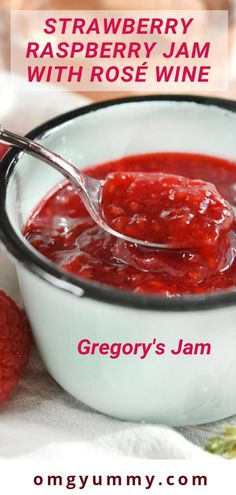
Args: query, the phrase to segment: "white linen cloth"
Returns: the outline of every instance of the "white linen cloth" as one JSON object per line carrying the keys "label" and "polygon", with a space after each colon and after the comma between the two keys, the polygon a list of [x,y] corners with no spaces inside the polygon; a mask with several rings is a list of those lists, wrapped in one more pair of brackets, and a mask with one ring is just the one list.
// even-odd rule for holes
{"label": "white linen cloth", "polygon": [[[212,457],[201,448],[206,442],[207,438],[220,428],[223,422],[219,422],[212,425],[174,429],[162,425],[140,424],[117,420],[92,410],[63,391],[48,374],[37,353],[34,349],[28,366],[23,378],[9,401],[0,406],[0,458],[13,458],[17,456],[25,456],[41,458],[57,458],[79,456],[87,452],[102,455],[113,455],[152,459],[203,459]],[[60,93],[31,93],[14,93],[9,89],[8,76],[4,73],[0,73],[0,120],[5,127],[23,133],[53,116],[80,106],[86,103],[87,99],[76,94]],[[0,287],[4,290],[19,303],[21,302],[15,271],[13,264],[1,252],[0,257]],[[236,416],[226,421],[236,425]]]}

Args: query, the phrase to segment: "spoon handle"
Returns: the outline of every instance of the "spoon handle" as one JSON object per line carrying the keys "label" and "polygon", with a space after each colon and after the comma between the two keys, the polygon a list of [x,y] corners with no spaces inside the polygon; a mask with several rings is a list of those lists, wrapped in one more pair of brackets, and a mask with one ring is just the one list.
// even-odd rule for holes
{"label": "spoon handle", "polygon": [[71,182],[76,185],[77,188],[81,188],[86,193],[86,176],[71,164],[63,158],[38,143],[20,135],[11,132],[4,129],[0,124],[0,140],[12,145],[16,146],[28,154],[43,161],[55,169],[62,174]]}

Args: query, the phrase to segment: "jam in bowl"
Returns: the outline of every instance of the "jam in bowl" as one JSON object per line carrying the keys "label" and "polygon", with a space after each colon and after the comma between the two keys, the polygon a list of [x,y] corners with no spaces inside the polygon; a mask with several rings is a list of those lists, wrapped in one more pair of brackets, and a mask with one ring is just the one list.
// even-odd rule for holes
{"label": "jam in bowl", "polygon": [[[112,416],[128,420],[158,422],[173,425],[197,424],[224,418],[236,412],[236,386],[234,377],[236,373],[236,299],[235,222],[233,215],[236,199],[236,103],[221,99],[185,96],[150,96],[110,101],[88,106],[60,116],[29,133],[29,137],[38,140],[93,176],[101,179],[109,175],[114,190],[110,189],[104,197],[104,214],[121,229],[129,229],[139,235],[161,235],[164,227],[168,240],[182,242],[182,250],[165,251],[149,250],[111,238],[95,225],[83,207],[79,195],[71,185],[61,182],[60,174],[33,158],[11,149],[4,158],[0,168],[0,239],[15,262],[24,304],[31,324],[37,346],[49,372],[65,390],[91,407]],[[121,355],[114,360],[107,354],[81,355],[78,351],[79,342],[85,339],[91,343],[113,345],[126,343],[133,347],[155,341],[165,345],[167,352],[160,354],[151,353],[143,360],[137,355]],[[153,187],[150,183],[143,212],[137,211],[137,201],[144,201],[141,179],[130,192],[127,180],[132,172],[159,175],[160,194],[166,201],[156,218],[151,218],[152,229],[147,226],[146,215],[152,211]],[[178,348],[178,342],[209,345],[210,353],[175,354],[167,351]],[[171,188],[175,202],[167,202]],[[125,180],[116,190],[118,176]]]}
{"label": "jam in bowl", "polygon": [[[57,189],[37,206],[24,228],[24,236],[37,250],[61,268],[77,276],[107,284],[120,289],[140,293],[160,294],[167,297],[204,293],[211,291],[230,288],[236,285],[236,235],[233,210],[230,204],[236,205],[236,163],[210,156],[174,153],[159,153],[126,157],[117,161],[98,166],[87,172],[99,179],[109,177],[104,186],[104,208],[111,226],[129,236],[163,243],[175,241],[180,249],[161,250],[142,247],[125,242],[106,233],[99,228],[88,214],[75,188],[68,184],[59,185]],[[143,173],[131,175],[133,171]]]}

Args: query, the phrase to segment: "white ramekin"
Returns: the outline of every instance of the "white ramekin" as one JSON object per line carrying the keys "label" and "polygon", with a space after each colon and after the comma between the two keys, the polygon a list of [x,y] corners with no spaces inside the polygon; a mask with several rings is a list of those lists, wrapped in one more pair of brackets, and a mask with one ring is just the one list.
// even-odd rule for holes
{"label": "white ramekin", "polygon": [[[236,413],[236,298],[235,289],[227,292],[177,298],[167,298],[122,292],[101,284],[92,283],[62,272],[32,248],[24,239],[21,233],[23,225],[32,210],[44,195],[62,179],[58,173],[39,161],[12,149],[5,157],[0,168],[0,197],[1,239],[8,252],[15,260],[24,303],[32,328],[36,342],[48,371],[64,389],[90,406],[104,413],[127,420],[156,422],[177,425],[195,424],[217,420]],[[79,167],[91,166],[128,155],[162,151],[188,152],[201,153],[236,160],[236,103],[228,100],[186,96],[150,96],[111,101],[88,106],[58,117],[32,131],[29,136],[43,142],[47,146],[61,154]],[[142,361],[136,356],[123,356],[117,359],[111,359],[107,356],[80,356],[77,351],[78,342],[85,337],[93,342],[151,342],[154,338],[165,343],[168,349],[175,347],[180,339],[190,343],[209,342],[212,348],[211,355],[184,355],[174,356],[167,352],[161,356],[152,355]]]}

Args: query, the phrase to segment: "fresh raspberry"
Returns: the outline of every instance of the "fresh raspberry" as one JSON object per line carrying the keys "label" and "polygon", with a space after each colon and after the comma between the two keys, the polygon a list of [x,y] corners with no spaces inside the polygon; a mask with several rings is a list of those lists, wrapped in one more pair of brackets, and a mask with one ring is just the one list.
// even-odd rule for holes
{"label": "fresh raspberry", "polygon": [[31,336],[28,323],[24,311],[18,308],[15,302],[2,291],[0,291],[0,403],[8,399],[10,393],[16,386],[28,362],[31,348]]}

